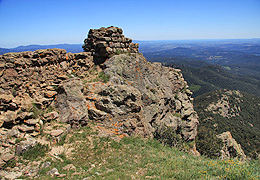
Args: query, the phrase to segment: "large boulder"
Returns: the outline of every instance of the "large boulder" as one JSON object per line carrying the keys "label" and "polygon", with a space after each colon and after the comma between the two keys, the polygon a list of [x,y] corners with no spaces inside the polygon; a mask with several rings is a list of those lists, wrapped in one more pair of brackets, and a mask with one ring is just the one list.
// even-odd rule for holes
{"label": "large boulder", "polygon": [[242,148],[241,149],[241,145],[237,143],[235,139],[234,139],[229,131],[225,132],[224,132],[216,136],[223,141],[224,145],[221,151],[221,157],[222,159],[237,158],[235,157],[245,160],[246,158],[246,156]]}
{"label": "large boulder", "polygon": [[83,125],[87,124],[88,116],[88,111],[86,107],[86,100],[83,95],[81,90],[83,89],[83,86],[79,78],[74,78],[67,80],[62,83],[59,88],[59,93],[57,97],[57,108],[59,109],[60,113],[60,114],[59,118],[61,122],[69,123],[74,127],[79,125]]}

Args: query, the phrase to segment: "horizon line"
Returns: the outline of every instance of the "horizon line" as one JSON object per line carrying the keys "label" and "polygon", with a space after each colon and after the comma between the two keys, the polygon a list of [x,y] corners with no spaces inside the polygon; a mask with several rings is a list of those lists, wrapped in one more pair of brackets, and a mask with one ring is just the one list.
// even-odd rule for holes
{"label": "horizon line", "polygon": [[[159,42],[163,42],[178,41],[213,41],[230,40],[257,40],[259,39],[260,41],[260,37],[258,38],[232,38],[228,39],[230,38],[218,39],[178,39],[162,40],[133,40],[133,41],[150,42],[155,42],[155,41]],[[43,46],[62,45],[74,45],[85,44],[83,43],[59,43],[43,44],[33,44],[35,43],[32,44],[20,45],[9,47],[0,46],[0,48],[7,49],[13,49],[19,47],[34,46],[32,45]]]}

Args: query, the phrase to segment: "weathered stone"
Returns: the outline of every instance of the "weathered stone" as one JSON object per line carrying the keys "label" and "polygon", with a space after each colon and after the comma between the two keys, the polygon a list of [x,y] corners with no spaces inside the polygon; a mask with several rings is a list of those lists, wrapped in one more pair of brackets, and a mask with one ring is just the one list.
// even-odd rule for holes
{"label": "weathered stone", "polygon": [[225,132],[223,132],[223,133],[216,136],[221,139],[223,141],[224,145],[221,152],[221,158],[224,159],[234,158],[237,157],[245,160],[246,158],[246,156],[243,150],[240,145],[240,144],[237,143],[235,139],[234,139],[229,131]]}
{"label": "weathered stone", "polygon": [[22,120],[26,120],[33,117],[34,113],[32,112],[23,112],[17,115],[17,119]]}
{"label": "weathered stone", "polygon": [[25,123],[29,125],[36,125],[39,121],[41,119],[27,119],[29,120],[24,120]]}
{"label": "weathered stone", "polygon": [[61,129],[57,129],[59,130],[52,130],[50,133],[50,135],[55,137],[59,136],[65,132]]}
{"label": "weathered stone", "polygon": [[6,104],[11,102],[14,98],[12,94],[0,94],[0,103],[5,103]]}
{"label": "weathered stone", "polygon": [[21,175],[22,177],[22,172],[18,172],[20,171],[16,172],[10,171],[12,172],[9,172],[4,175],[3,174],[4,178],[12,180],[19,178]]}
{"label": "weathered stone", "polygon": [[18,129],[23,132],[32,132],[36,129],[32,126],[28,126],[23,124],[24,125],[21,125],[17,126]]}
{"label": "weathered stone", "polygon": [[15,121],[16,117],[16,112],[12,111],[9,111],[8,109],[8,111],[1,114],[0,116],[0,120],[5,122],[8,123],[13,123]]}
{"label": "weathered stone", "polygon": [[71,124],[77,126],[81,124],[85,124],[87,123],[88,115],[88,111],[86,107],[86,101],[81,91],[83,88],[81,81],[80,82],[78,78],[74,78],[68,80],[63,83],[61,87],[63,91],[63,93],[59,94],[57,97],[57,106],[60,111],[60,115],[59,119],[63,122],[66,122]]}
{"label": "weathered stone", "polygon": [[18,75],[17,71],[15,69],[9,68],[11,69],[6,69],[4,72],[3,76],[2,77],[8,80],[12,79],[17,77]]}
{"label": "weathered stone", "polygon": [[2,155],[1,154],[1,159],[6,162],[7,162],[12,159],[14,159],[15,155],[14,157],[14,154],[7,153]]}
{"label": "weathered stone", "polygon": [[57,92],[55,91],[46,91],[44,94],[46,98],[51,98],[55,96],[56,94],[57,96]]}
{"label": "weathered stone", "polygon": [[69,164],[65,166],[61,169],[68,171],[70,170],[74,170],[75,172],[76,168],[73,164]]}
{"label": "weathered stone", "polygon": [[70,78],[66,75],[60,75],[59,74],[58,79],[65,80]]}
{"label": "weathered stone", "polygon": [[[198,119],[197,115],[193,108],[190,98],[185,91],[182,90],[186,88],[186,83],[180,73],[172,68],[164,67],[159,63],[150,63],[145,60],[145,58],[140,55],[136,55],[136,57],[132,57],[127,55],[115,55],[103,64],[107,68],[103,71],[110,76],[110,82],[114,84],[127,84],[127,91],[129,91],[131,86],[135,88],[135,91],[139,92],[140,96],[135,97],[138,105],[141,106],[143,118],[142,122],[148,134],[152,135],[158,126],[162,125],[176,129],[180,128],[182,136],[186,141],[194,140],[197,131]],[[112,101],[108,99],[105,105],[99,104],[103,101],[101,100],[96,103],[96,107],[100,110],[107,111],[113,109],[109,106]],[[118,107],[122,112],[117,109],[117,113],[126,113],[125,106],[120,107],[121,104],[119,99],[114,101],[119,103]],[[107,95],[110,97],[114,97],[108,92],[104,92],[99,95]],[[120,97],[122,92],[115,90],[115,94]],[[179,86],[176,86],[176,82],[178,82]]]}
{"label": "weathered stone", "polygon": [[19,131],[17,127],[15,125],[12,129],[8,130],[7,135],[7,136],[12,137],[17,137],[15,138],[19,137],[20,132]]}
{"label": "weathered stone", "polygon": [[47,120],[53,120],[58,118],[59,117],[59,113],[55,111],[48,113],[43,115],[46,119]]}
{"label": "weathered stone", "polygon": [[2,125],[3,125],[5,121],[3,120],[5,119],[3,115],[2,117],[0,114],[0,127],[2,127]]}

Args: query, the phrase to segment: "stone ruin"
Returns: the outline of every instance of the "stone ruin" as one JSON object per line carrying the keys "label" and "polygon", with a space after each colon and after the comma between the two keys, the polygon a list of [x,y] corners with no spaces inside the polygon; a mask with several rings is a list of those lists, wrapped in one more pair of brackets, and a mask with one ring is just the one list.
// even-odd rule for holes
{"label": "stone ruin", "polygon": [[132,39],[128,38],[125,38],[123,34],[123,30],[121,28],[110,26],[112,27],[105,28],[103,27],[99,29],[90,29],[89,32],[88,36],[89,37],[84,40],[84,45],[81,47],[83,48],[85,52],[91,52],[94,57],[94,60],[96,64],[100,64],[106,61],[110,56],[114,54],[129,53],[138,53],[139,44],[137,43],[132,43]]}
{"label": "stone ruin", "polygon": [[[10,160],[15,158],[15,154],[22,154],[35,145],[42,133],[51,137],[51,143],[56,143],[74,127],[85,126],[90,120],[101,124],[100,132],[108,136],[119,138],[134,135],[151,136],[158,126],[164,125],[171,128],[181,130],[179,136],[186,141],[193,141],[197,132],[198,118],[193,108],[191,94],[187,88],[187,84],[179,70],[163,66],[159,63],[149,63],[138,51],[138,44],[132,43],[131,39],[124,37],[122,29],[114,27],[91,29],[83,47],[86,52],[76,53],[68,53],[62,49],[48,49],[15,53],[7,53],[0,56],[0,145],[0,169],[7,164]],[[102,75],[110,78],[105,82],[100,76]],[[195,145],[192,151],[196,154]],[[16,143],[16,139],[23,140]]]}

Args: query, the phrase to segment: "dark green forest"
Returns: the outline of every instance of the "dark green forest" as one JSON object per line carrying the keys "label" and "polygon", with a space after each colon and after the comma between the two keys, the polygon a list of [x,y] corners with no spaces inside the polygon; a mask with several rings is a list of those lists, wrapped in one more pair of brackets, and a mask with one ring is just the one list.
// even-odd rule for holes
{"label": "dark green forest", "polygon": [[[260,125],[259,121],[260,113],[260,97],[248,94],[249,93],[240,92],[239,91],[240,95],[233,93],[231,95],[229,90],[220,90],[213,92],[204,94],[195,98],[194,105],[195,109],[198,113],[200,118],[200,126],[204,126],[214,131],[218,134],[229,130],[238,143],[240,143],[247,156],[254,157],[260,153]],[[232,112],[230,111],[231,115],[233,113],[235,117],[229,117],[229,118],[221,116],[219,113],[215,113],[212,111],[208,111],[206,110],[209,104],[216,103],[220,100],[223,95],[227,96],[227,100],[231,109],[238,109],[236,113]]]}

